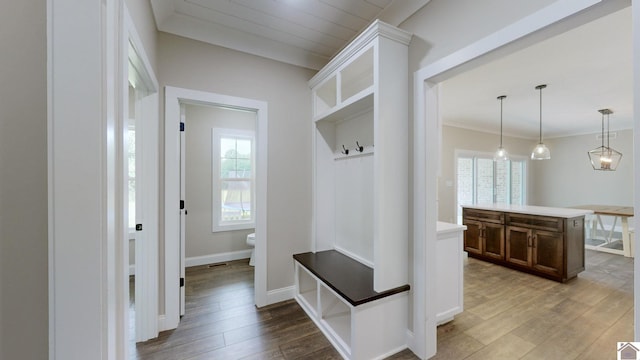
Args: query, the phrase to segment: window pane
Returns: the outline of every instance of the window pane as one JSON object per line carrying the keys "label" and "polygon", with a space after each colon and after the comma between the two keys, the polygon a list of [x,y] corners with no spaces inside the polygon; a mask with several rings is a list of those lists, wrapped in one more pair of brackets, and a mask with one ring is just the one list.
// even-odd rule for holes
{"label": "window pane", "polygon": [[247,139],[237,139],[237,150],[238,158],[246,159],[250,159],[251,157],[251,140]]}
{"label": "window pane", "polygon": [[221,140],[221,178],[247,178],[251,177],[251,155],[252,141],[249,139],[243,139],[227,137],[223,137]]}
{"label": "window pane", "polygon": [[495,203],[504,204],[508,204],[510,200],[509,194],[509,190],[510,180],[509,181],[510,174],[509,169],[510,161],[496,161],[495,164],[495,186],[496,196]]}
{"label": "window pane", "polygon": [[457,189],[458,195],[458,202],[461,204],[473,204],[473,159],[467,158],[460,158],[458,162],[458,167],[457,171],[458,177]]}
{"label": "window pane", "polygon": [[251,181],[222,181],[221,185],[221,222],[250,221],[252,220],[251,198]]}
{"label": "window pane", "polygon": [[[458,205],[463,205],[473,204],[473,159],[469,158],[459,158],[457,166],[457,199]],[[462,208],[458,206],[456,210],[458,221],[461,225],[462,213]]]}
{"label": "window pane", "polygon": [[524,168],[524,161],[513,161],[511,168],[511,204],[524,205],[523,187],[524,181],[523,182]]}
{"label": "window pane", "polygon": [[477,183],[476,187],[477,195],[477,204],[489,204],[494,202],[493,167],[494,163],[493,159],[489,159],[477,158]]}
{"label": "window pane", "polygon": [[220,152],[221,158],[235,158],[236,148],[236,140],[233,138],[224,138],[224,137],[220,139],[220,147],[221,151]]}

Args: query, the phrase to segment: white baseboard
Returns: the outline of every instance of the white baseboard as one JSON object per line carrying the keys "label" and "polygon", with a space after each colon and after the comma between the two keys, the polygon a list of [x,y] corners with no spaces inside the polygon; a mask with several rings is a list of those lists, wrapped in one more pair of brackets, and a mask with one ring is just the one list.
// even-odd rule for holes
{"label": "white baseboard", "polygon": [[185,266],[188,267],[219,263],[236,260],[242,259],[246,259],[250,258],[251,252],[253,250],[249,249],[247,250],[243,250],[223,253],[206,255],[202,256],[190,257],[185,259]]}
{"label": "white baseboard", "polygon": [[406,340],[407,346],[410,350],[416,354],[416,350],[415,337],[413,331],[407,329],[406,334]]}
{"label": "white baseboard", "polygon": [[158,330],[159,332],[169,330],[171,329],[167,328],[166,319],[166,315],[159,315],[158,318]]}
{"label": "white baseboard", "polygon": [[267,305],[269,305],[280,302],[288,300],[293,299],[295,295],[295,286],[291,286],[273,290],[267,292]]}

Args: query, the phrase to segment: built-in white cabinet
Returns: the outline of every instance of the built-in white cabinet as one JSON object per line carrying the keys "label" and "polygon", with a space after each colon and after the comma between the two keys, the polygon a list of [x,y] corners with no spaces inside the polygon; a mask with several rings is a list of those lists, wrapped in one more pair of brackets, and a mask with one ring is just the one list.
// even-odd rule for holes
{"label": "built-in white cabinet", "polygon": [[382,359],[406,348],[409,312],[408,260],[409,181],[408,154],[408,46],[412,34],[376,20],[310,80],[313,100],[313,243],[311,252],[295,255],[296,299],[344,358],[351,359]]}
{"label": "built-in white cabinet", "polygon": [[314,133],[314,251],[336,250],[372,268],[374,272],[374,289],[378,292],[408,284],[408,106],[408,45],[411,39],[411,34],[377,20],[308,82],[312,88]]}
{"label": "built-in white cabinet", "polygon": [[[408,318],[407,313],[409,294],[408,285],[383,293],[373,292],[370,268],[333,250],[323,252],[298,254],[294,256],[295,266],[296,300],[341,355],[346,359],[366,360],[386,358],[406,348],[406,335]],[[362,280],[357,284],[351,284],[349,277],[356,277]]]}
{"label": "built-in white cabinet", "polygon": [[436,303],[436,323],[440,325],[453,320],[454,316],[462,312],[464,300],[463,293],[463,263],[464,259],[463,242],[464,230],[466,230],[466,226],[442,222],[438,222],[437,227],[436,250]]}

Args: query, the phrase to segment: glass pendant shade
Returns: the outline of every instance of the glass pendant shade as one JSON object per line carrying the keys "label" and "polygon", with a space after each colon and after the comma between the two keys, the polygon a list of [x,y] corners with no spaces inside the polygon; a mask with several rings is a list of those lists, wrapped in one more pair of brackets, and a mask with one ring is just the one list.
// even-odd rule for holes
{"label": "glass pendant shade", "polygon": [[534,88],[540,91],[540,122],[539,143],[536,145],[531,154],[531,160],[547,160],[551,158],[550,151],[547,146],[543,144],[542,137],[542,89],[546,88],[547,85],[539,85]]}
{"label": "glass pendant shade", "polygon": [[601,146],[588,152],[591,164],[594,170],[611,171],[615,171],[623,154],[609,147]]}
{"label": "glass pendant shade", "polygon": [[509,160],[508,152],[504,148],[502,142],[502,125],[503,121],[502,112],[503,114],[502,104],[505,97],[506,99],[506,95],[502,95],[497,97],[498,100],[500,100],[500,144],[497,150],[494,154],[494,158],[493,156],[494,161],[505,161]]}
{"label": "glass pendant shade", "polygon": [[[600,147],[594,149],[588,152],[591,164],[594,170],[611,171],[615,171],[622,158],[622,153],[619,152],[609,147],[609,115],[613,112],[609,109],[603,109],[598,111],[602,114],[602,128],[601,139],[602,143]],[[605,147],[604,141],[605,137],[604,130],[604,115],[607,115],[607,132],[606,137],[607,143]]]}
{"label": "glass pendant shade", "polygon": [[546,160],[550,159],[550,151],[546,145],[542,143],[540,143],[536,145],[531,154],[531,159],[534,160]]}
{"label": "glass pendant shade", "polygon": [[505,161],[509,160],[509,156],[507,151],[502,147],[500,146],[494,154],[494,161]]}

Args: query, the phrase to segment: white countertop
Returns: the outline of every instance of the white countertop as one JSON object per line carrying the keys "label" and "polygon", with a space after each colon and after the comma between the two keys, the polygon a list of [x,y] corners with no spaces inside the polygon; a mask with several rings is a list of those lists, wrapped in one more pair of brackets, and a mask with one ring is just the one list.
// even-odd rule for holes
{"label": "white countertop", "polygon": [[437,224],[437,234],[442,234],[446,233],[462,231],[466,230],[466,225],[461,225],[450,223],[449,223],[438,221]]}
{"label": "white countertop", "polygon": [[480,204],[478,205],[462,205],[463,208],[470,208],[484,210],[499,211],[517,213],[536,215],[566,218],[570,218],[593,214],[592,210],[568,208],[545,207],[539,206],[520,205],[498,204]]}

